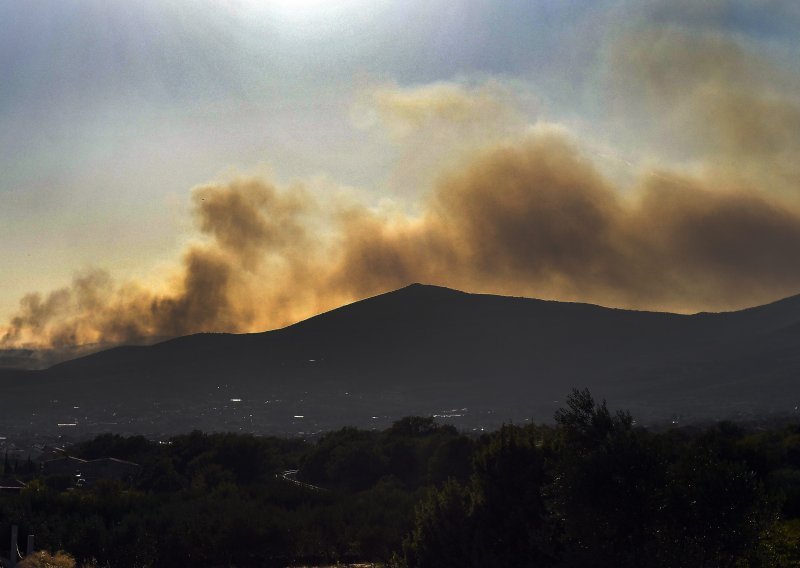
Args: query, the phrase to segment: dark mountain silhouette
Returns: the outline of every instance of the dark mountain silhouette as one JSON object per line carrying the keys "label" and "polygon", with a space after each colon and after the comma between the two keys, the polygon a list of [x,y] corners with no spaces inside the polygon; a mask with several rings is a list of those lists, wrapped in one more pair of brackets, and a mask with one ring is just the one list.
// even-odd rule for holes
{"label": "dark mountain silhouette", "polygon": [[650,420],[680,415],[690,417],[720,417],[743,412],[792,412],[800,396],[800,296],[739,312],[687,315],[619,310],[590,305],[465,293],[444,288],[417,284],[348,305],[280,330],[253,334],[196,334],[145,347],[119,347],[60,364],[43,371],[0,371],[3,388],[17,398],[21,411],[34,412],[46,400],[73,401],[92,408],[124,407],[130,415],[156,401],[171,401],[197,410],[235,398],[269,404],[276,398],[298,412],[361,421],[364,417],[433,412],[440,408],[479,408],[500,414],[502,419],[524,416],[549,420],[558,401],[573,387],[589,387],[595,393]]}

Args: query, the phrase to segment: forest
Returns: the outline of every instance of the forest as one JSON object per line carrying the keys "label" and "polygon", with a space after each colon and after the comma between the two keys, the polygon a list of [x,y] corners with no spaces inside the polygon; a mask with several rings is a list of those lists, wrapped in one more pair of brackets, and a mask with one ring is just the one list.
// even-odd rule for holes
{"label": "forest", "polygon": [[[20,535],[34,534],[38,549],[68,553],[79,565],[119,567],[214,566],[290,566],[369,562],[401,568],[621,566],[625,567],[788,566],[800,565],[800,423],[788,422],[767,427],[722,422],[711,425],[653,430],[639,427],[630,413],[611,410],[588,391],[574,390],[551,425],[506,425],[494,432],[471,436],[427,417],[406,417],[382,431],[347,428],[325,434],[316,441],[195,431],[158,444],[139,436],[102,435],[71,448],[72,455],[85,459],[112,457],[141,464],[141,472],[131,484],[103,479],[82,488],[69,476],[46,476],[30,464],[5,464],[5,474],[27,482],[21,493],[0,493],[0,534],[4,548],[12,523],[19,526]],[[282,473],[297,469],[297,480]]]}

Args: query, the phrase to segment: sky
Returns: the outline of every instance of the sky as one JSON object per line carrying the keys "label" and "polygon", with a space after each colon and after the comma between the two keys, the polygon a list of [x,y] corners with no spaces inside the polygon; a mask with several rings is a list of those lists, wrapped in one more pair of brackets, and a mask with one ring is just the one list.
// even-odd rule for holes
{"label": "sky", "polygon": [[800,5],[792,0],[504,0],[138,0],[0,0],[0,343],[5,347],[114,343],[204,331],[255,331],[279,327],[336,306],[418,281],[473,291],[596,303],[625,308],[686,312],[740,309],[800,293]]}

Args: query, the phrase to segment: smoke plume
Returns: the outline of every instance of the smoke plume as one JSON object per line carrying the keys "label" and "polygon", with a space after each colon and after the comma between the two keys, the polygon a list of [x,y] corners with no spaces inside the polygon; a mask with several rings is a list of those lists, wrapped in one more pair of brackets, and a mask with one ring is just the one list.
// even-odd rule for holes
{"label": "smoke plume", "polygon": [[622,39],[613,51],[612,63],[619,92],[625,94],[618,99],[630,116],[637,109],[641,127],[664,131],[665,138],[683,149],[719,178],[730,178],[758,186],[762,190],[785,193],[797,197],[800,191],[800,76],[746,50],[727,36],[714,33],[691,33],[675,28],[641,30]]}
{"label": "smoke plume", "polygon": [[[27,294],[1,338],[3,346],[114,343],[208,331],[246,332],[279,327],[338,305],[418,281],[475,291],[597,303],[620,307],[684,312],[734,309],[763,303],[800,292],[800,216],[797,193],[800,188],[800,103],[790,88],[796,79],[765,66],[730,42],[716,37],[690,38],[673,31],[660,31],[654,36],[628,38],[616,58],[616,76],[647,113],[661,113],[678,142],[690,145],[702,167],[682,170],[667,166],[641,174],[633,189],[615,187],[562,129],[519,128],[524,133],[495,139],[442,174],[414,208],[374,207],[371,203],[323,198],[299,185],[281,188],[263,178],[246,178],[194,188],[192,195],[198,240],[188,247],[174,273],[156,288],[137,282],[118,282],[101,270],[78,275],[70,286],[45,294]],[[424,123],[451,120],[464,124],[472,112],[484,121],[489,99],[441,86],[418,92],[379,93],[380,111],[400,121],[392,128],[424,130]]]}

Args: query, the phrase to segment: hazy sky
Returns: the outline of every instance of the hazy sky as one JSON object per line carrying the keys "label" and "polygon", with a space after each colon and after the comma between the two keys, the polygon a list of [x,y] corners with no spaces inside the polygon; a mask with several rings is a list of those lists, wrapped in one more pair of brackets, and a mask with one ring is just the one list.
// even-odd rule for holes
{"label": "hazy sky", "polygon": [[242,0],[0,0],[0,322],[10,322],[5,343],[91,341],[212,329],[237,331],[274,327],[343,302],[418,280],[470,289],[655,309],[693,310],[738,308],[800,292],[800,212],[800,35],[800,4],[792,0],[583,0]]}

